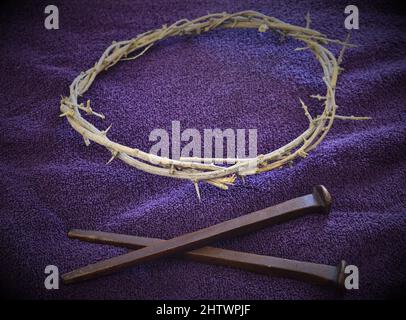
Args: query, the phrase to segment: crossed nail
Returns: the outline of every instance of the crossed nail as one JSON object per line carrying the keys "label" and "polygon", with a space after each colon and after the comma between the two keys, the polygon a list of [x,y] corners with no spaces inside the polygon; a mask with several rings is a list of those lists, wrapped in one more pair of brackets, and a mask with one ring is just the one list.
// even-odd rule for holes
{"label": "crossed nail", "polygon": [[205,246],[211,242],[246,233],[308,214],[315,213],[329,214],[331,207],[331,197],[325,186],[316,186],[311,194],[295,198],[279,204],[245,215],[193,232],[189,233],[167,240],[96,231],[82,230],[72,230],[68,233],[69,237],[89,242],[112,245],[136,250],[71,271],[62,275],[62,279],[66,284],[94,278],[114,272],[132,266],[181,253],[186,259],[213,264],[229,266],[260,273],[289,277],[320,284],[328,284],[342,288],[344,284],[344,277],[345,261],[341,261],[338,266],[334,266],[286,259]]}

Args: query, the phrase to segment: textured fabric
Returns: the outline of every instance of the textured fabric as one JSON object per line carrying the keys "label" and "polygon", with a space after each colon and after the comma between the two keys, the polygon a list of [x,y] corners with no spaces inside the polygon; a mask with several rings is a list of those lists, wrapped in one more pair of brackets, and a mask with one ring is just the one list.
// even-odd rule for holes
{"label": "textured fabric", "polygon": [[[52,1],[59,8],[60,30],[44,29],[44,9],[47,3],[11,4],[1,9],[0,93],[1,99],[0,206],[0,262],[2,291],[4,295],[31,298],[209,299],[331,299],[388,298],[404,293],[406,288],[406,231],[405,147],[406,21],[404,13],[385,2],[356,2],[360,12],[360,29],[352,31],[352,42],[360,46],[346,52],[337,91],[338,115],[372,116],[373,120],[361,122],[337,121],[321,145],[294,166],[248,178],[225,191],[206,184],[201,186],[202,202],[198,203],[193,184],[140,172],[117,160],[108,165],[109,151],[93,143],[86,148],[81,137],[58,115],[60,95],[68,95],[68,86],[80,72],[92,66],[112,41],[129,39],[145,31],[186,18],[194,18],[213,12],[233,12],[252,9],[293,24],[304,25],[304,14],[311,11],[312,27],[333,38],[344,39],[347,32],[343,25],[346,2],[302,1]],[[147,151],[154,145],[147,137],[154,128],[170,129],[172,120],[181,121],[181,129],[228,128],[256,128],[258,132],[258,153],[265,153],[287,143],[307,128],[308,123],[300,106],[299,97],[307,103],[313,115],[322,112],[321,103],[308,96],[324,92],[321,68],[309,51],[293,51],[304,44],[293,40],[282,41],[274,34],[262,34],[254,30],[219,30],[196,37],[173,38],[160,43],[138,60],[120,63],[98,77],[84,98],[91,99],[94,110],[106,114],[106,120],[89,119],[101,129],[113,124],[109,134],[112,140]],[[340,294],[333,289],[284,278],[261,275],[236,269],[191,262],[170,258],[137,266],[109,276],[48,291],[44,287],[45,265],[57,265],[61,273],[125,252],[121,249],[67,239],[66,232],[72,228],[92,229],[168,239],[308,193],[315,184],[324,184],[334,197],[330,216],[312,215],[213,244],[224,248],[334,265],[342,259],[359,267],[361,288]],[[330,47],[336,55],[341,47]]]}

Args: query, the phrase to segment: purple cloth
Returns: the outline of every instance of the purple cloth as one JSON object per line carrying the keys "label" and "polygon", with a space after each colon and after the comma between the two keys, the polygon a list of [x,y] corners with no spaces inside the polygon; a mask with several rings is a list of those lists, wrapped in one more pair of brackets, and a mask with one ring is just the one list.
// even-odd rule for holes
{"label": "purple cloth", "polygon": [[[110,153],[95,143],[86,148],[80,135],[58,116],[60,95],[68,95],[68,86],[80,72],[92,66],[112,41],[130,39],[138,34],[184,18],[194,18],[213,12],[233,12],[252,9],[293,24],[304,25],[304,14],[311,11],[312,27],[333,38],[344,39],[347,32],[343,25],[346,2],[302,1],[161,1],[52,1],[59,8],[60,30],[44,29],[44,9],[48,2],[6,6],[1,11],[0,91],[1,99],[0,136],[1,212],[0,216],[1,282],[3,295],[29,298],[210,299],[330,299],[387,298],[404,293],[406,286],[406,161],[406,115],[405,111],[406,91],[406,21],[404,13],[381,2],[354,2],[360,10],[360,29],[352,31],[352,42],[360,46],[346,52],[337,91],[338,114],[372,116],[372,120],[363,122],[337,121],[321,145],[305,159],[297,162],[295,166],[250,177],[225,191],[206,184],[201,186],[202,202],[198,203],[193,184],[138,171],[117,160],[106,166]],[[113,140],[148,151],[152,144],[147,137],[154,128],[170,128],[172,120],[180,120],[182,129],[191,128],[258,128],[258,153],[265,153],[287,143],[307,128],[308,123],[300,106],[299,97],[305,101],[313,114],[321,113],[320,103],[308,96],[324,92],[321,69],[309,51],[295,52],[303,44],[292,40],[281,42],[275,35],[249,30],[221,30],[195,37],[174,38],[161,42],[138,60],[120,63],[98,77],[84,98],[90,98],[94,110],[106,114],[106,120],[89,119],[101,129],[113,124],[110,136]],[[313,215],[213,244],[220,247],[254,253],[335,265],[342,259],[359,267],[360,289],[339,294],[333,289],[293,280],[171,258],[137,266],[109,276],[48,291],[43,286],[45,265],[56,265],[62,273],[127,251],[105,245],[90,244],[66,238],[70,228],[92,229],[168,239],[308,193],[315,184],[324,184],[333,195],[334,202],[330,216]],[[341,47],[331,46],[337,55]]]}

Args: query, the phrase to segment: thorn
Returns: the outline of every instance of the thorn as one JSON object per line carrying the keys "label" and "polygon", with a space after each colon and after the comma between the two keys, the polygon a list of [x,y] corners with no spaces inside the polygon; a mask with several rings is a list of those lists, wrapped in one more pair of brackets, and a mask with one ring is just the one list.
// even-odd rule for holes
{"label": "thorn", "polygon": [[245,186],[245,177],[244,176],[240,176],[243,183]]}
{"label": "thorn", "polygon": [[308,108],[301,98],[299,98],[300,101],[306,117],[307,117],[310,123],[314,120],[313,119],[308,110]]}
{"label": "thorn", "polygon": [[309,49],[309,47],[297,47],[299,48],[295,48],[294,51],[303,51]]}
{"label": "thorn", "polygon": [[93,113],[93,111],[91,107],[90,106],[90,99],[88,99],[86,103],[86,105],[85,110],[88,115],[94,114]]}
{"label": "thorn", "polygon": [[65,112],[59,115],[59,117],[69,116],[73,116],[74,115],[74,111],[70,109],[71,110],[68,110]]}
{"label": "thorn", "polygon": [[106,164],[107,165],[108,165],[117,157],[118,153],[117,151],[113,151],[112,154],[112,156]]}
{"label": "thorn", "polygon": [[340,66],[343,60],[343,58],[347,45],[349,42],[351,35],[351,33],[349,32],[346,37],[344,43],[344,44],[340,52],[337,60],[337,64]]}
{"label": "thorn", "polygon": [[194,183],[196,194],[197,192],[197,196],[199,200],[199,202],[201,202],[200,189],[199,191],[198,181],[194,181],[193,183]]}
{"label": "thorn", "polygon": [[326,97],[325,96],[321,96],[318,94],[316,95],[310,95],[310,97],[316,99],[320,101],[322,100],[326,100]]}
{"label": "thorn", "polygon": [[102,131],[101,132],[102,135],[106,136],[109,130],[111,129],[112,125],[111,123],[110,126],[106,129]]}
{"label": "thorn", "polygon": [[268,25],[264,24],[261,24],[258,29],[258,31],[262,33],[266,32],[269,28]]}
{"label": "thorn", "polygon": [[105,118],[104,114],[95,112],[90,106],[90,99],[88,99],[86,103],[86,107],[85,108],[82,102],[80,105],[80,109],[85,111],[87,115],[93,115],[98,117],[104,120]]}
{"label": "thorn", "polygon": [[298,153],[299,156],[303,158],[306,158],[308,156],[308,152],[307,154],[304,150],[299,150]]}
{"label": "thorn", "polygon": [[83,140],[84,138],[84,142],[86,146],[89,146],[90,144],[90,140],[88,138],[84,137]]}
{"label": "thorn", "polygon": [[310,12],[308,11],[305,17],[306,24],[306,28],[310,28],[310,25],[312,21],[310,16]]}

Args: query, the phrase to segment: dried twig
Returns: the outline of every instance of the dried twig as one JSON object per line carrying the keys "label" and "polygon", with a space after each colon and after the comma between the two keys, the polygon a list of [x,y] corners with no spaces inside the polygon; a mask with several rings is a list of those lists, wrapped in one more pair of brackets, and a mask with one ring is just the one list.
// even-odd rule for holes
{"label": "dried twig", "polygon": [[[306,27],[292,25],[254,11],[244,11],[231,14],[225,13],[210,14],[193,20],[183,19],[171,25],[146,32],[130,40],[114,42],[108,47],[94,66],[76,77],[70,86],[70,96],[62,98],[60,108],[62,117],[66,117],[70,124],[83,138],[87,146],[92,141],[106,147],[113,154],[108,163],[117,158],[138,169],[154,174],[192,181],[200,198],[198,182],[206,182],[222,189],[227,189],[229,184],[233,184],[236,176],[240,177],[280,168],[285,165],[291,165],[296,158],[304,157],[322,141],[330,129],[334,119],[359,119],[355,117],[349,117],[336,116],[335,90],[339,71],[339,64],[334,55],[323,45],[328,43],[342,45],[343,49],[339,59],[341,63],[345,48],[352,47],[347,38],[345,42],[329,39],[324,35],[310,28],[310,15],[306,15]],[[208,163],[201,163],[201,159],[174,160],[147,153],[136,148],[128,147],[112,141],[107,136],[109,128],[101,131],[81,116],[81,111],[104,119],[104,115],[96,112],[90,107],[90,100],[86,104],[78,103],[78,97],[82,96],[89,88],[99,73],[110,68],[120,61],[137,59],[147,51],[153,45],[166,38],[183,35],[196,35],[217,28],[253,28],[263,32],[274,31],[288,37],[304,42],[305,48],[311,50],[323,68],[323,77],[327,90],[324,96],[317,95],[311,96],[325,103],[322,114],[312,117],[309,112],[307,106],[300,100],[306,116],[309,122],[309,127],[299,136],[281,148],[247,161],[240,159],[234,163],[228,159],[217,159],[229,166],[218,166]],[[133,57],[128,57],[132,53],[136,53]]]}

